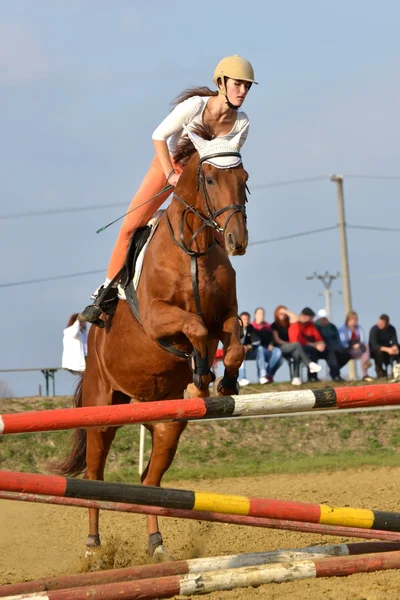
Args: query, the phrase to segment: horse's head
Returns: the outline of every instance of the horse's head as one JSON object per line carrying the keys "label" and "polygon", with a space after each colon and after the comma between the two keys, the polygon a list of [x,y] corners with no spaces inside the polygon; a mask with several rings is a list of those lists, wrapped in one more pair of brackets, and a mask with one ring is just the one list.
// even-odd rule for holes
{"label": "horse's head", "polygon": [[198,205],[213,227],[223,233],[226,251],[232,255],[244,255],[248,242],[248,235],[246,223],[246,182],[249,176],[243,167],[240,152],[240,139],[244,132],[240,132],[234,139],[228,140],[216,137],[208,140],[185,127],[186,132],[198,153],[198,157],[193,157],[190,162],[197,160],[197,189]]}

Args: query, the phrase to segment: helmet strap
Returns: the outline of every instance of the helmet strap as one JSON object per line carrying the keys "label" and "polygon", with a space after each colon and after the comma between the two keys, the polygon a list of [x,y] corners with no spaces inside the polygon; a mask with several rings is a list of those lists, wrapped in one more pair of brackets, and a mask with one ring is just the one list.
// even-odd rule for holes
{"label": "helmet strap", "polygon": [[226,85],[226,77],[223,77],[221,82],[221,86],[218,91],[219,91],[219,93],[225,96],[227,105],[230,109],[238,111],[240,107],[241,106],[236,106],[231,103],[228,97],[228,95]]}
{"label": "helmet strap", "polygon": [[225,94],[226,100],[227,105],[232,109],[238,111],[240,107],[238,106],[233,105],[230,101],[227,95],[228,94]]}

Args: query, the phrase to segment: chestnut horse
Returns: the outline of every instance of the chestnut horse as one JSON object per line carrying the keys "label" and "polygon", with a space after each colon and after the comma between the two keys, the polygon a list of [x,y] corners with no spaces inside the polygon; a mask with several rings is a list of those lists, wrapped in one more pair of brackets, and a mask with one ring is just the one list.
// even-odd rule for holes
{"label": "chestnut horse", "polygon": [[[247,174],[241,163],[239,137],[228,142],[219,138],[207,140],[188,130],[191,155],[179,180],[170,205],[159,222],[158,228],[147,249],[137,293],[140,311],[140,322],[134,318],[126,301],[119,301],[114,315],[106,317],[106,328],[92,327],[89,334],[86,370],[75,396],[76,406],[96,406],[191,397],[207,397],[213,376],[210,370],[219,340],[223,343],[225,372],[216,389],[219,395],[237,394],[237,374],[244,355],[240,339],[235,273],[227,255],[244,255],[248,240],[245,211]],[[76,430],[71,455],[57,468],[62,474],[75,476],[85,471],[85,479],[103,480],[106,460],[117,429],[104,427]],[[188,422],[146,423],[152,439],[152,453],[141,480],[144,485],[159,486],[175,455],[180,437]],[[166,553],[156,517],[148,515],[149,556]],[[100,546],[98,509],[89,509],[89,526],[88,547]],[[215,243],[216,232],[223,235],[223,244]]]}

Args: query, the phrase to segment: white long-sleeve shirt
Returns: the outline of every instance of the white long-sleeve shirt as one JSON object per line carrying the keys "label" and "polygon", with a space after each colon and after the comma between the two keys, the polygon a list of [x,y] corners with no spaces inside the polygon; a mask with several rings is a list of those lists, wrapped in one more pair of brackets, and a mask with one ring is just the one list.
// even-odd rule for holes
{"label": "white long-sleeve shirt", "polygon": [[80,323],[77,319],[74,324],[63,330],[63,343],[62,368],[74,371],[81,372],[85,371],[86,364],[85,359],[87,352],[87,332],[80,329]]}
{"label": "white long-sleeve shirt", "polygon": [[[171,155],[174,154],[182,137],[187,136],[183,128],[184,124],[190,128],[190,125],[199,125],[203,124],[203,114],[210,96],[203,97],[199,96],[194,96],[176,105],[174,109],[162,122],[156,129],[152,136],[152,140],[166,141]],[[238,110],[236,121],[231,131],[220,138],[230,140],[246,127],[247,127],[241,138],[240,146],[242,147],[247,137],[249,120],[245,112]]]}

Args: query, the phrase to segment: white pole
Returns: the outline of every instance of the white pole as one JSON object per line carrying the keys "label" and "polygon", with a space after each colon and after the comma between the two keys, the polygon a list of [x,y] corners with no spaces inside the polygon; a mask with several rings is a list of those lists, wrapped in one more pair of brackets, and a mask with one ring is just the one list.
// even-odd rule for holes
{"label": "white pole", "polygon": [[140,431],[139,452],[139,460],[138,471],[140,476],[141,476],[144,470],[144,460],[145,440],[145,436],[146,430],[144,426],[145,425],[140,425]]}

